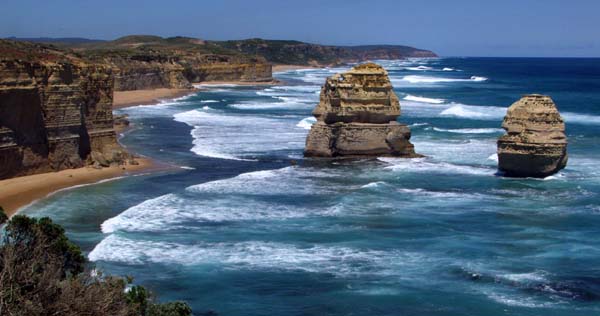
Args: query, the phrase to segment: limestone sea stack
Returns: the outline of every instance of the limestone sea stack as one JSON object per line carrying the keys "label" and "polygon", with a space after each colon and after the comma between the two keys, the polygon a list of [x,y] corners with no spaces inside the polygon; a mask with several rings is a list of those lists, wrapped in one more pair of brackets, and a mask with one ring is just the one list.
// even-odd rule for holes
{"label": "limestone sea stack", "polygon": [[499,168],[506,176],[519,177],[545,177],[553,174],[564,168],[567,162],[567,139],[565,133],[565,124],[552,99],[547,96],[533,94],[525,96],[509,107],[502,126],[508,132],[498,140],[498,154]]}
{"label": "limestone sea stack", "polygon": [[312,127],[307,137],[304,155],[308,157],[367,156],[382,156],[419,157],[414,150],[414,146],[410,142],[411,133],[408,127],[395,121],[401,112],[398,98],[394,92],[387,73],[383,67],[373,63],[367,63],[355,67],[346,73],[338,74],[328,78],[320,93],[320,101],[313,113],[317,121]]}

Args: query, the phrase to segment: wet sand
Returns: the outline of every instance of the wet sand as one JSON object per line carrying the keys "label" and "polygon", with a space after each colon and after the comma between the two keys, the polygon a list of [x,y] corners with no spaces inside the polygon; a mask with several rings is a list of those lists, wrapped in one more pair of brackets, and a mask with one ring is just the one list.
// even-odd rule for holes
{"label": "wet sand", "polygon": [[123,91],[115,91],[113,98],[113,109],[117,109],[125,107],[146,104],[155,104],[165,99],[171,99],[191,94],[196,90],[194,89],[180,89],[158,88],[159,89]]}
{"label": "wet sand", "polygon": [[0,204],[4,209],[8,216],[14,215],[20,208],[45,197],[54,192],[59,190],[78,185],[95,183],[99,181],[113,178],[133,175],[141,173],[166,169],[170,167],[158,164],[151,160],[146,158],[135,158],[139,165],[132,165],[114,166],[98,169],[91,167],[85,167],[74,169],[60,170],[62,171],[25,176],[3,180],[0,180]]}

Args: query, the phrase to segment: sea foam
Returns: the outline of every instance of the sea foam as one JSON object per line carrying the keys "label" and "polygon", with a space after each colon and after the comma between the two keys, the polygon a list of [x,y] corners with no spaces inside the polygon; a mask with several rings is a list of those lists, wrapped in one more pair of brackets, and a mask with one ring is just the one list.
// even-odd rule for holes
{"label": "sea foam", "polygon": [[312,117],[308,117],[303,119],[295,126],[303,128],[307,130],[310,130],[313,124],[317,122],[316,118]]}
{"label": "sea foam", "polygon": [[236,242],[227,242],[182,244],[173,242],[160,242],[131,239],[115,235],[111,235],[102,240],[90,253],[88,258],[92,261],[107,261],[131,264],[146,264],[151,263],[189,265],[213,265],[230,269],[244,270],[291,271],[302,271],[312,273],[327,273],[339,276],[366,275],[380,275],[401,274],[405,271],[418,268],[419,261],[424,259],[417,253],[351,248],[352,247],[321,245],[308,245],[300,246],[277,242],[250,241]]}
{"label": "sea foam", "polygon": [[473,128],[451,129],[445,129],[434,127],[433,128],[434,131],[451,133],[464,134],[486,134],[503,133],[504,131],[503,129],[499,128]]}
{"label": "sea foam", "polygon": [[488,80],[486,77],[474,76],[468,79],[452,78],[437,77],[431,76],[407,75],[409,76],[405,76],[400,80],[412,83],[441,83],[464,82],[480,82]]}
{"label": "sea foam", "polygon": [[191,151],[201,156],[233,160],[252,161],[257,160],[256,156],[279,150],[291,150],[303,148],[306,130],[295,128],[297,121],[296,115],[289,118],[284,117],[236,114],[226,114],[215,111],[206,111],[192,110],[172,115],[176,121],[185,123],[192,127],[193,146]]}
{"label": "sea foam", "polygon": [[436,104],[441,104],[445,102],[445,100],[443,99],[430,98],[422,97],[411,95],[409,94],[404,97],[404,100],[418,102]]}

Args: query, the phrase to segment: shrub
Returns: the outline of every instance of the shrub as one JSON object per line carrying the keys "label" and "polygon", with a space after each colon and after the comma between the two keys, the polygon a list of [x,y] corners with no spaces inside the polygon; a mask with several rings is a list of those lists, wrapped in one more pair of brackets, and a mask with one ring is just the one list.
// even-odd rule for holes
{"label": "shrub", "polygon": [[[79,247],[68,240],[62,227],[54,223],[48,218],[36,219],[18,215],[7,222],[2,235],[2,242],[0,248],[0,315],[15,316],[44,316],[48,315],[74,316],[78,315],[101,316],[191,316],[191,310],[187,304],[179,302],[156,304],[147,290],[139,285],[126,290],[131,280],[103,275],[86,269],[86,261]],[[0,220],[7,217],[0,209]]]}

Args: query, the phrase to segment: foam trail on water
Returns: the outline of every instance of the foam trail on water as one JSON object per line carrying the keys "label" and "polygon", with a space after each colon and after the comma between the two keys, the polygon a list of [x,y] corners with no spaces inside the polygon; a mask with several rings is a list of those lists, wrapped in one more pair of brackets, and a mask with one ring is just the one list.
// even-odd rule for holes
{"label": "foam trail on water", "polygon": [[584,114],[568,112],[563,112],[565,113],[561,113],[561,115],[564,119],[567,124],[571,123],[575,123],[589,125],[600,125],[600,116]]}
{"label": "foam trail on water", "polygon": [[385,169],[406,172],[415,172],[455,174],[482,175],[494,175],[496,171],[495,169],[465,165],[461,165],[443,162],[428,161],[424,159],[409,159],[387,158],[377,158],[381,161],[392,164]]}
{"label": "foam trail on water", "polygon": [[504,133],[504,130],[500,128],[473,128],[451,129],[445,129],[434,127],[433,128],[434,131],[451,133],[464,134],[485,134]]}
{"label": "foam trail on water", "polygon": [[136,240],[114,235],[110,235],[97,245],[89,255],[90,261],[107,261],[131,264],[146,264],[150,263],[188,265],[210,265],[225,266],[229,269],[249,270],[267,270],[276,271],[280,270],[301,271],[312,273],[328,273],[340,276],[363,275],[402,275],[403,271],[409,272],[414,269],[418,269],[419,261],[423,260],[422,256],[417,253],[349,248],[351,247],[320,245],[309,245],[301,247],[287,243],[254,241],[210,243],[206,242],[187,244],[141,240]]}
{"label": "foam trail on water", "polygon": [[243,110],[257,110],[280,109],[304,109],[314,107],[314,105],[302,102],[305,100],[292,99],[294,98],[277,97],[284,102],[275,102],[253,101],[248,101],[227,105],[230,107]]}
{"label": "foam trail on water", "polygon": [[451,78],[428,76],[413,75],[403,76],[400,81],[392,79],[402,85],[402,81],[413,83],[442,83],[463,82],[478,82],[487,81],[489,78],[478,76],[473,76],[469,79]]}
{"label": "foam trail on water", "polygon": [[192,110],[172,115],[176,121],[185,123],[193,127],[191,134],[193,138],[193,146],[191,151],[201,156],[234,160],[255,160],[257,156],[280,150],[298,150],[303,148],[306,130],[295,126],[297,122],[295,116],[290,118],[280,117],[265,117],[254,115],[238,115],[204,111]]}
{"label": "foam trail on water", "polygon": [[419,71],[423,71],[430,70],[434,69],[432,67],[420,65],[421,66],[413,67],[405,67],[406,70]]}
{"label": "foam trail on water", "polygon": [[430,98],[422,97],[411,95],[409,94],[404,97],[404,100],[411,101],[426,103],[437,104],[441,104],[445,102],[446,101],[442,99]]}
{"label": "foam trail on water", "polygon": [[444,110],[439,114],[442,116],[451,116],[463,118],[474,119],[498,119],[503,117],[505,110],[504,108],[496,107],[492,107],[459,105],[456,105]]}

